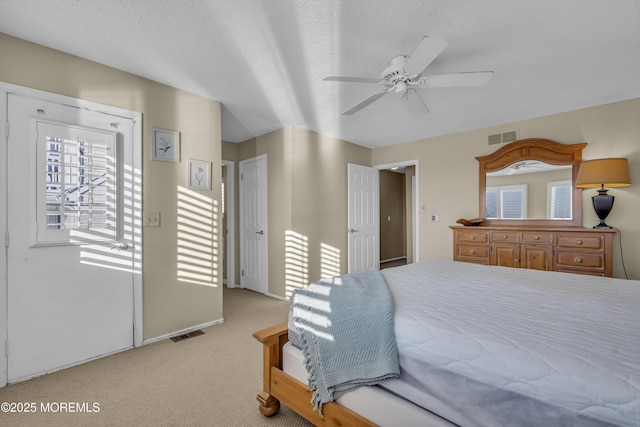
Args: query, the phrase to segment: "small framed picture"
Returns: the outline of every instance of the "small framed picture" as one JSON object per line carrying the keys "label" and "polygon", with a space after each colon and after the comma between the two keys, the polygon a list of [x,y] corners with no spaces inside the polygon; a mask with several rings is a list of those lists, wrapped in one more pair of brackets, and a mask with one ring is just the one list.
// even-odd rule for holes
{"label": "small framed picture", "polygon": [[153,129],[152,154],[152,160],[175,162],[180,162],[180,136],[179,132],[160,129]]}
{"label": "small framed picture", "polygon": [[188,188],[196,190],[211,190],[211,162],[202,161],[194,160],[189,160],[189,173]]}

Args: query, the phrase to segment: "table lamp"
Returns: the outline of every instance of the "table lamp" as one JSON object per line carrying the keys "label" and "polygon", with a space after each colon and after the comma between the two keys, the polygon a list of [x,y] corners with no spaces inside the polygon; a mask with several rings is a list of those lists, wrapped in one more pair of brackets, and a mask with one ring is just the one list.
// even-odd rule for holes
{"label": "table lamp", "polygon": [[614,196],[608,195],[606,187],[617,187],[630,186],[631,184],[627,158],[606,158],[593,160],[583,161],[580,166],[575,185],[579,188],[598,188],[598,195],[592,197],[594,209],[601,222],[592,228],[612,228],[604,222],[612,208],[614,201]]}

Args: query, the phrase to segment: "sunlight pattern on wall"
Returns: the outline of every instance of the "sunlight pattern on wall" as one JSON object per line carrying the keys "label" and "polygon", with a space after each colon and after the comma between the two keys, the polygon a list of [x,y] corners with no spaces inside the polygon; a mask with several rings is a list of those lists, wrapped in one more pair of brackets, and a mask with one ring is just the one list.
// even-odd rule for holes
{"label": "sunlight pattern on wall", "polygon": [[[120,207],[114,208],[117,226],[117,241],[95,244],[83,244],[80,255],[80,263],[105,268],[141,274],[142,268],[141,252],[142,248],[141,223],[140,213],[142,208],[142,180],[141,171],[129,165],[124,165],[122,177],[123,182]],[[70,230],[70,242],[77,243],[95,241],[98,230]]]}
{"label": "sunlight pattern on wall", "polygon": [[294,290],[307,286],[309,283],[309,262],[308,237],[291,230],[286,230],[285,233],[285,297],[289,298]]}
{"label": "sunlight pattern on wall", "polygon": [[133,272],[140,274],[142,271],[142,199],[142,171],[125,164],[125,183],[132,181],[133,185],[125,185],[124,194],[125,203],[124,207],[125,223],[124,221],[123,238],[127,241],[131,241],[134,245],[134,261]]}
{"label": "sunlight pattern on wall", "polygon": [[321,278],[328,278],[340,275],[340,249],[325,243],[321,243],[321,257],[320,262],[321,274]]}
{"label": "sunlight pattern on wall", "polygon": [[218,240],[219,216],[217,201],[201,194],[179,186],[178,191],[177,216],[177,278],[180,282],[214,287],[218,287],[219,259],[219,244]]}

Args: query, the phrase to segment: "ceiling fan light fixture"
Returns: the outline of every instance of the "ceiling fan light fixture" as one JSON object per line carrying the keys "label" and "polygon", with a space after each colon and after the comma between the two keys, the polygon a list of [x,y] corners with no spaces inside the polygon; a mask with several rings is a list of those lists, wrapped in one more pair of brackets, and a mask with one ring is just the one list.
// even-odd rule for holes
{"label": "ceiling fan light fixture", "polygon": [[362,77],[328,76],[323,80],[330,81],[337,81],[357,83],[371,83],[382,84],[386,88],[369,96],[353,107],[341,114],[352,115],[392,91],[401,95],[405,106],[414,117],[424,114],[429,111],[421,96],[414,87],[426,88],[439,87],[458,87],[481,86],[488,84],[494,72],[469,72],[423,76],[424,71],[447,46],[447,42],[443,40],[424,36],[411,55],[398,55],[392,58],[390,64],[383,70],[379,79]]}

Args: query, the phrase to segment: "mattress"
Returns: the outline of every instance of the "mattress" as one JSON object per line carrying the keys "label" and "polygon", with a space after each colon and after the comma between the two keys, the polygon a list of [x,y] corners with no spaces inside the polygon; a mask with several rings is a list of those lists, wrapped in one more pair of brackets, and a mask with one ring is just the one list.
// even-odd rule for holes
{"label": "mattress", "polygon": [[[455,427],[450,423],[402,398],[375,386],[364,386],[347,393],[335,400],[342,405],[363,416],[381,427]],[[289,341],[283,348],[283,370],[289,375],[306,384],[308,375],[304,363],[304,354]]]}
{"label": "mattress", "polygon": [[394,320],[403,380],[395,385],[395,391],[457,424],[467,426],[640,426],[640,282],[562,273],[479,265],[449,261],[430,260],[382,271],[394,297],[395,311]]}

